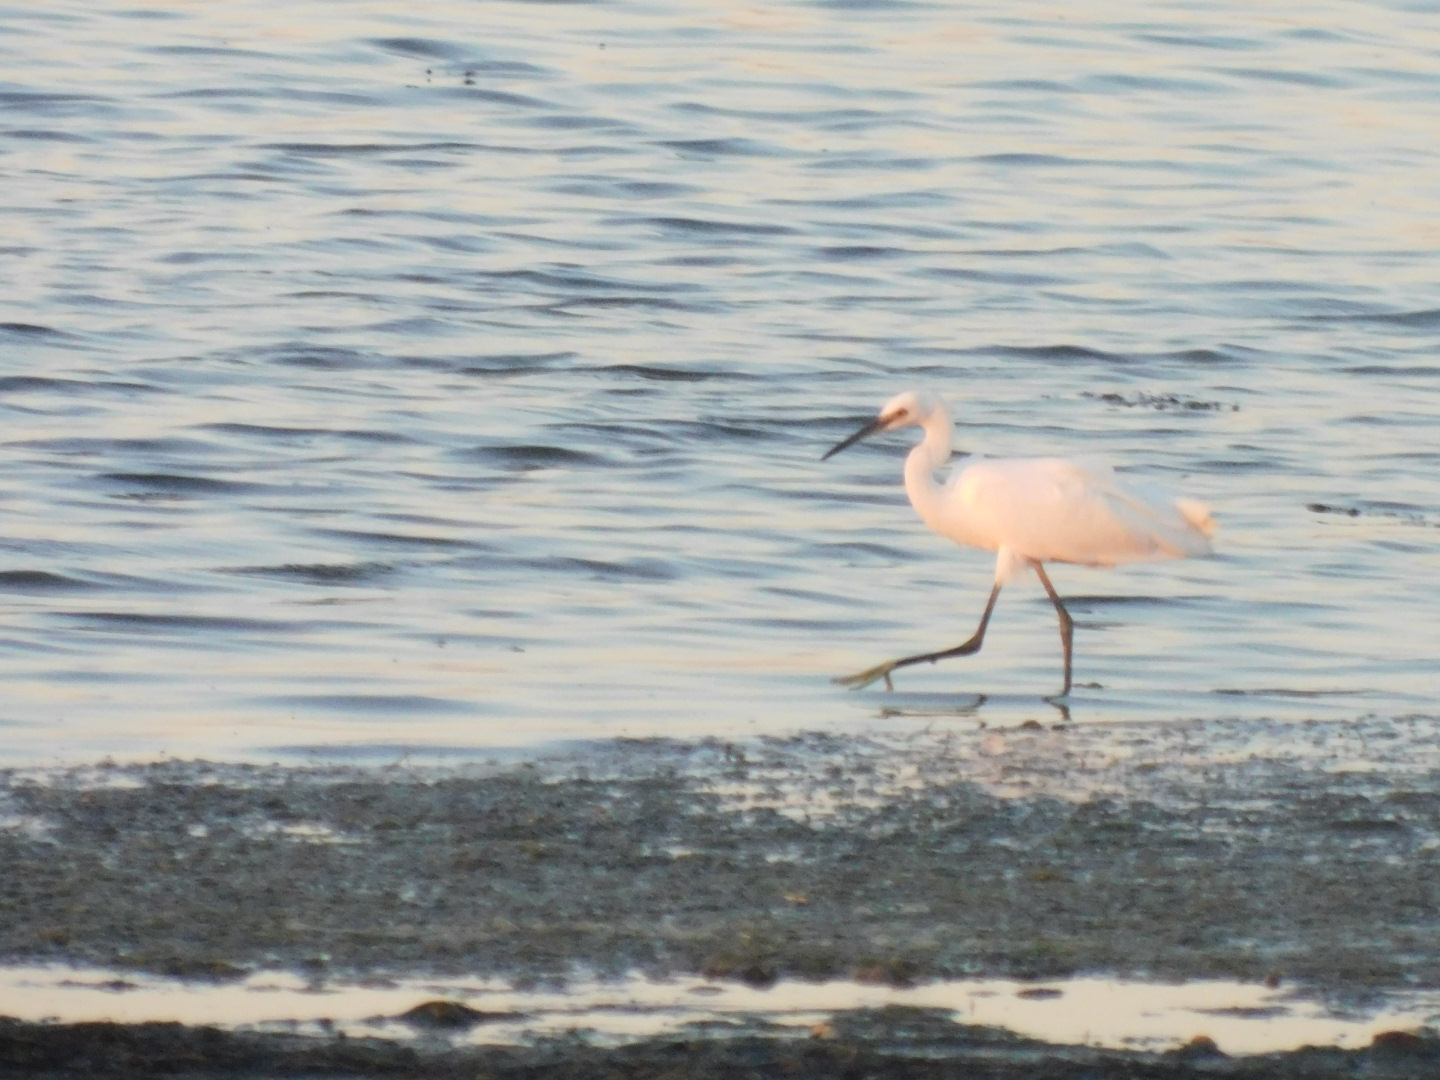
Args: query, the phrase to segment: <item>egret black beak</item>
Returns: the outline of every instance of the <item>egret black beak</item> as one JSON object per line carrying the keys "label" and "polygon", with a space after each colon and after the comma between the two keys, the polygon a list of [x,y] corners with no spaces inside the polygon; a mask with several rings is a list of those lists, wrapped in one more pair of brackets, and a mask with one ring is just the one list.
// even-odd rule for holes
{"label": "egret black beak", "polygon": [[886,419],[878,416],[875,420],[869,422],[859,430],[833,447],[822,456],[822,461],[826,460],[871,435],[886,428]]}

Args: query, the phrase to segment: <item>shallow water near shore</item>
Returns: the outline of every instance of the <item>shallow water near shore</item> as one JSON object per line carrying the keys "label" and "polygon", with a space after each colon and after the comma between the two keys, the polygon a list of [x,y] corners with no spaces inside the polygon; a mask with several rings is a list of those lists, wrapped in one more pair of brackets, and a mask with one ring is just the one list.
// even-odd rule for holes
{"label": "shallow water near shore", "polygon": [[953,710],[962,722],[1048,722],[1060,668],[1053,616],[1038,588],[1007,589],[983,655],[903,677],[897,695],[845,694],[827,680],[890,656],[951,645],[969,634],[989,586],[989,559],[927,534],[902,499],[898,437],[820,463],[819,454],[897,389],[930,385],[956,406],[962,449],[1003,454],[1091,454],[1212,503],[1221,524],[1217,559],[1112,572],[1055,569],[1078,620],[1074,721],[1435,716],[1440,643],[1436,226],[1440,32],[1422,6],[1321,4],[1262,18],[1238,3],[1044,6],[540,4],[383,3],[138,7],[65,1],[0,9],[0,178],[9,194],[0,213],[0,759],[39,762],[196,755],[233,760],[458,758],[617,735],[740,738],[818,727],[860,730]]}

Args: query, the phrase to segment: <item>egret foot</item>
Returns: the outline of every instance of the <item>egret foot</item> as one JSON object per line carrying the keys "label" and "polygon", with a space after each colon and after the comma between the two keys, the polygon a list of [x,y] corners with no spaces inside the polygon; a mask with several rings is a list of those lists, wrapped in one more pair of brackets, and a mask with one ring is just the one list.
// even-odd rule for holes
{"label": "egret foot", "polygon": [[852,675],[833,678],[832,682],[857,690],[863,688],[883,678],[886,690],[893,690],[893,685],[890,674],[902,661],[887,661]]}
{"label": "egret foot", "polygon": [[1067,695],[1062,694],[1044,697],[1042,700],[1056,709],[1060,714],[1063,723],[1070,723],[1072,720],[1071,712],[1068,703],[1063,700]]}

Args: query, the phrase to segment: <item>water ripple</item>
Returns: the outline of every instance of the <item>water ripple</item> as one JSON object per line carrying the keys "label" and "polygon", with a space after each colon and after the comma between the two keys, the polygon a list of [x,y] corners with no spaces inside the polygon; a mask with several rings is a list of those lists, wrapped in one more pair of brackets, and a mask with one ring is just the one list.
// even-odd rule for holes
{"label": "water ripple", "polygon": [[[768,9],[530,3],[486,6],[484,33],[453,3],[407,13],[299,0],[284,35],[254,0],[154,9],[104,1],[1,9],[0,408],[0,590],[7,755],[268,754],[264,747],[491,747],[622,734],[735,738],[804,726],[903,722],[881,696],[840,694],[827,679],[903,649],[940,647],[972,630],[994,563],[929,534],[905,504],[902,436],[881,437],[823,464],[819,457],[900,388],[930,385],[955,404],[959,445],[977,454],[1091,455],[1214,504],[1219,556],[1106,573],[1056,566],[1053,580],[1078,606],[1076,723],[1260,716],[1318,720],[1434,712],[1440,494],[1435,491],[1440,173],[1440,35],[1414,5],[1371,5],[1263,25],[1232,0],[1156,8],[1134,21],[1095,11],[848,2]],[[943,723],[1048,721],[1058,649],[1043,593],[1007,588],[983,655],[907,674],[905,693],[972,709]]]}

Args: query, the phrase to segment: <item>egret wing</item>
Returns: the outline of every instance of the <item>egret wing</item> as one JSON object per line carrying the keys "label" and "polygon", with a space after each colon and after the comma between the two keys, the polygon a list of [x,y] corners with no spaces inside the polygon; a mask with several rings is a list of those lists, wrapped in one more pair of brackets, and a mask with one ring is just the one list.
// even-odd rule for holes
{"label": "egret wing", "polygon": [[1202,505],[1185,500],[1186,506],[1159,490],[1122,485],[1112,469],[1100,462],[1057,459],[983,460],[964,469],[953,483],[956,497],[972,528],[985,536],[989,548],[1005,547],[1034,561],[1058,561],[1104,566],[1133,561],[1207,554],[1209,515]]}

